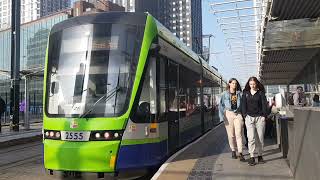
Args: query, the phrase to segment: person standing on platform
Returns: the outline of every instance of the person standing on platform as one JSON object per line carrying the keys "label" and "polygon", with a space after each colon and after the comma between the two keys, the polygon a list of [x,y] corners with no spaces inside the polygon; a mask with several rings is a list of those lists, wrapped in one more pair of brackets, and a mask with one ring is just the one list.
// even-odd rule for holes
{"label": "person standing on platform", "polygon": [[239,159],[244,162],[245,161],[244,157],[242,153],[243,147],[242,137],[243,129],[243,119],[240,111],[241,109],[241,98],[242,94],[240,85],[238,81],[234,78],[231,78],[227,86],[226,91],[223,92],[221,96],[219,107],[219,116],[221,121],[224,121],[228,137],[229,144],[232,151],[232,157],[233,159],[237,159],[236,150],[237,148],[239,155]]}
{"label": "person standing on platform", "polygon": [[243,92],[242,99],[242,108],[243,117],[245,117],[245,122],[247,130],[248,140],[248,148],[250,156],[248,163],[251,166],[255,165],[255,159],[254,154],[257,144],[258,156],[258,163],[264,163],[263,157],[262,157],[264,145],[265,121],[268,114],[267,111],[267,102],[265,94],[265,90],[264,86],[260,83],[256,77],[250,77],[247,83]]}
{"label": "person standing on platform", "polygon": [[6,104],[4,100],[0,97],[0,133],[2,128],[1,121],[2,115],[5,111],[6,113]]}
{"label": "person standing on platform", "polygon": [[315,107],[320,107],[319,95],[315,94],[313,98],[313,101],[312,106]]}
{"label": "person standing on platform", "polygon": [[293,95],[293,100],[294,106],[299,106],[301,107],[306,106],[307,102],[305,96],[305,94],[304,94],[302,86],[298,86],[296,91]]}

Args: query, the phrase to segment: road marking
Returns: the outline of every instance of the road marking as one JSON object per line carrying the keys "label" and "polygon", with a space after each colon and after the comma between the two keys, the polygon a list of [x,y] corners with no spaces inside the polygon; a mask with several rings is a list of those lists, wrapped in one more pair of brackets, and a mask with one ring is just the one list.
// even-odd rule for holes
{"label": "road marking", "polygon": [[152,180],[157,180],[161,174],[165,169],[171,162],[171,161],[184,151],[191,146],[204,138],[212,131],[221,126],[221,124],[224,124],[222,123],[221,123],[215,127],[211,130],[207,132],[202,136],[198,138],[198,139],[193,142],[189,144],[185,147],[174,154],[163,164],[151,179]]}

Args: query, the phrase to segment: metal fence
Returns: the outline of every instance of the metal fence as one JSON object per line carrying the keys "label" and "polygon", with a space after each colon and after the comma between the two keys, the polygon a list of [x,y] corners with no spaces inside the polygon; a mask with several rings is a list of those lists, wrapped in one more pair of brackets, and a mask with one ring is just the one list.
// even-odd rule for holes
{"label": "metal fence", "polygon": [[[25,83],[21,80],[20,87],[20,95],[19,100],[20,98],[19,117],[19,123],[22,124],[25,122],[25,113],[28,112],[29,119],[29,123],[42,122],[43,116],[42,98],[43,96],[43,84],[42,79],[38,78],[33,78],[28,80],[27,97],[28,105],[29,105],[27,110],[26,107],[23,103],[25,104],[26,103],[25,92]],[[2,79],[1,81],[0,79],[0,95],[2,99],[6,102],[6,112],[1,115],[1,122],[2,126],[5,126],[10,125],[10,80],[6,79]]]}
{"label": "metal fence", "polygon": [[[29,122],[32,123],[42,122],[43,120],[43,110],[42,106],[30,106],[29,109],[28,114],[29,112]],[[6,126],[10,124],[10,117],[9,106],[7,106],[7,110],[6,112],[2,114],[1,118],[1,122],[2,126]],[[19,115],[19,123],[23,124],[25,121],[25,112],[20,112]]]}

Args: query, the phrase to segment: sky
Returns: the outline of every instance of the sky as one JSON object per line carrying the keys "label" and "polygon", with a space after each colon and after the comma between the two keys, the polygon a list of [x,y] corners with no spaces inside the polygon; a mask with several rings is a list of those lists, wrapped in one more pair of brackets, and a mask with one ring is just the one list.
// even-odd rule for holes
{"label": "sky", "polygon": [[231,78],[233,73],[231,72],[232,70],[232,65],[230,53],[228,49],[224,39],[224,35],[220,29],[218,24],[217,21],[216,16],[211,13],[210,12],[210,8],[209,4],[213,1],[207,0],[202,0],[202,11],[203,33],[204,35],[209,34],[210,34],[214,35],[214,39],[212,41],[210,51],[215,54],[211,54],[209,64],[217,68],[219,73],[223,76],[225,80],[227,80]]}
{"label": "sky", "polygon": [[[225,35],[222,31],[217,21],[217,17],[244,16],[254,14],[254,9],[241,10],[223,13],[217,14],[219,15],[214,15],[210,6],[214,1],[216,3],[227,2],[222,0],[202,0],[202,12],[203,34],[213,34],[215,37],[211,46],[211,55],[209,64],[217,68],[219,73],[223,76],[224,80],[228,80],[231,78],[237,78],[240,82],[240,84],[244,85],[249,77],[250,76],[256,75],[258,69],[257,65],[253,66],[253,64],[257,62],[256,54],[251,53],[256,51],[256,31],[251,31],[255,29],[252,25],[258,25],[251,21],[255,20],[255,17],[251,16],[225,20],[223,23],[230,24],[227,26],[222,27],[238,26],[242,28],[231,31],[237,32],[234,34],[228,32],[228,38],[232,38],[244,36],[251,36],[251,38],[245,38],[241,40],[233,40],[234,43],[230,43],[231,48],[233,52],[233,56],[231,55],[231,51],[227,45],[225,39],[226,39]],[[239,3],[235,3],[221,6],[216,6],[216,10],[234,9],[235,8],[253,7],[253,1],[243,1]],[[235,44],[239,42],[241,49],[241,53],[235,52],[240,50],[235,48],[240,46]],[[231,24],[235,22],[242,22],[238,24]],[[250,31],[244,32],[249,29]],[[250,25],[253,28],[249,28]],[[244,31],[242,33],[240,29]],[[251,54],[249,55],[243,55],[245,54]]]}

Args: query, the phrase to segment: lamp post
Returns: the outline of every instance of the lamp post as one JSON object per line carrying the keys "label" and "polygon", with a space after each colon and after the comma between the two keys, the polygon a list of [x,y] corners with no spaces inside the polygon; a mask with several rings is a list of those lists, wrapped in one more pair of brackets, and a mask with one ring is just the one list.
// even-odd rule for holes
{"label": "lamp post", "polygon": [[11,126],[10,130],[17,131],[19,131],[19,95],[20,87],[19,83],[20,79],[19,77],[20,65],[20,7],[21,3],[20,0],[16,1],[12,1],[12,5],[11,34],[11,76],[10,97],[10,116]]}
{"label": "lamp post", "polygon": [[[210,53],[211,49],[211,38],[214,37],[215,37],[215,36],[211,34],[206,34],[208,35],[202,35],[202,37],[193,37],[194,41],[195,40],[197,46],[197,50],[200,52],[197,52],[199,56],[200,54],[201,58],[202,56],[209,64],[210,56],[212,53]],[[200,38],[204,39],[205,38],[209,38],[209,45],[208,43],[209,49],[208,47],[209,51],[210,52],[206,52],[204,55],[203,48],[203,46],[201,49],[202,44],[200,44],[199,39]],[[209,56],[205,58],[205,55],[208,55]]]}
{"label": "lamp post", "polygon": [[204,38],[209,38],[209,46],[208,59],[207,57],[206,61],[209,62],[211,53],[210,54],[211,48],[211,38],[213,37],[214,39],[215,36],[211,34],[209,34],[201,36]]}

